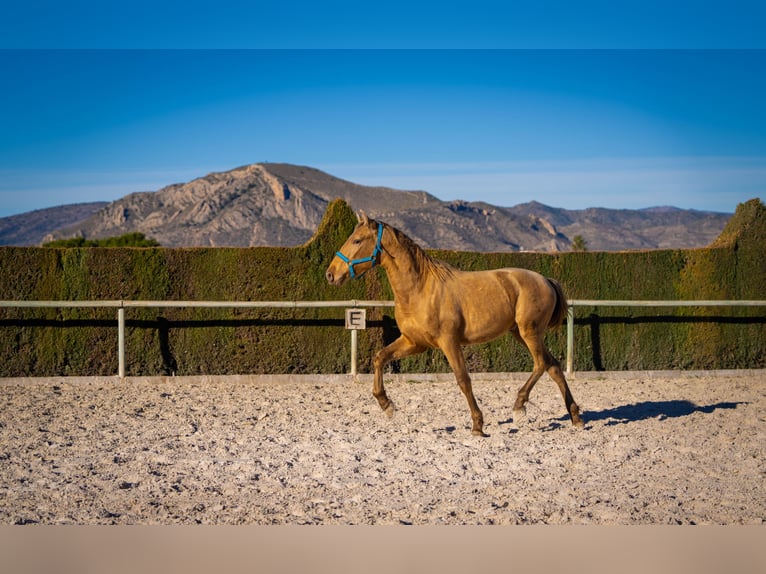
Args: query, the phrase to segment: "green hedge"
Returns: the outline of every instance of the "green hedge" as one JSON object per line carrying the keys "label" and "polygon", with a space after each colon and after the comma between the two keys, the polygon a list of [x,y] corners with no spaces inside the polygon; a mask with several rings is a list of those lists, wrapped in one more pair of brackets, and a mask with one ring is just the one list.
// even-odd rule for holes
{"label": "green hedge", "polygon": [[[334,253],[354,227],[356,217],[343,201],[332,202],[314,240],[298,248],[0,248],[0,300],[290,300],[391,299],[391,290],[381,269],[338,288],[327,285],[323,274]],[[349,371],[349,334],[343,327],[343,309],[126,309],[126,374],[340,373]],[[621,252],[520,253],[488,254],[436,250],[432,254],[465,270],[512,266],[530,268],[560,280],[571,299],[766,299],[766,209],[758,199],[742,204],[718,240],[706,249]],[[575,365],[578,370],[754,368],[766,367],[766,314],[763,308],[576,308]],[[0,376],[113,375],[117,371],[116,309],[0,309]],[[471,371],[530,370],[529,354],[508,336],[495,341],[465,349]],[[397,335],[392,309],[369,309],[367,330],[360,334],[359,365],[362,372],[370,371],[374,352]],[[404,372],[449,371],[441,352],[430,351],[392,366]],[[555,355],[564,358],[567,337],[563,328],[550,332],[547,339]]]}

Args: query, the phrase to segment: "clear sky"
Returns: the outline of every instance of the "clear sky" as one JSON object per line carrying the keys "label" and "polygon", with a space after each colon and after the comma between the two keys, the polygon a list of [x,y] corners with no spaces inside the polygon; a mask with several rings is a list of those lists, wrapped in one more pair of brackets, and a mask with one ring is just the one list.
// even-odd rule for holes
{"label": "clear sky", "polygon": [[763,2],[502,2],[443,3],[277,2],[57,2],[33,0],[5,8],[0,24],[0,217],[64,203],[114,199],[262,160],[308,165],[357,183],[425,190],[445,200],[461,199],[509,206],[532,200],[572,209],[591,207],[636,208],[663,205],[732,212],[740,201],[766,196],[766,6]]}

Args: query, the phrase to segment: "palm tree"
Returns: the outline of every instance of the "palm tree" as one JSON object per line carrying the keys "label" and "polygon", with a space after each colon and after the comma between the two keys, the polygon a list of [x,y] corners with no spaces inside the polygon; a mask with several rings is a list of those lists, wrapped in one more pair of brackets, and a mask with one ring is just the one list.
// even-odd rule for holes
{"label": "palm tree", "polygon": [[575,235],[570,248],[574,251],[587,251],[588,249],[586,240],[580,235]]}

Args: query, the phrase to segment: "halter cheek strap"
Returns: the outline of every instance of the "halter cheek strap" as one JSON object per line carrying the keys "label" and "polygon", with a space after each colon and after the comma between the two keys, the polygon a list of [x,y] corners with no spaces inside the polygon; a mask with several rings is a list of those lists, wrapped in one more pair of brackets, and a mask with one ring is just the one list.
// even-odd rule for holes
{"label": "halter cheek strap", "polygon": [[351,278],[356,279],[362,277],[369,269],[357,276],[354,269],[355,265],[371,262],[370,270],[376,265],[378,257],[382,251],[382,245],[383,225],[378,223],[377,241],[374,249],[372,253],[369,257],[351,260],[350,260],[343,254],[340,251],[336,252],[336,256],[338,257],[348,265]]}

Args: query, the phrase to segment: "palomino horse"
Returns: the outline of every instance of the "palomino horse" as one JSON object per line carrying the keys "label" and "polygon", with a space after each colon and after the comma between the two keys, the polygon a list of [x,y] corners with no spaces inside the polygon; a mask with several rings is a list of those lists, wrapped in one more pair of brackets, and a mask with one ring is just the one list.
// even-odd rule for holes
{"label": "palomino horse", "polygon": [[391,361],[422,352],[429,348],[438,348],[443,351],[468,402],[473,423],[472,434],[483,436],[483,415],[473,394],[471,380],[466,368],[462,346],[489,341],[509,332],[529,349],[534,361],[533,373],[518,392],[514,407],[514,420],[524,417],[530,391],[546,370],[558,386],[574,426],[582,427],[583,423],[559,363],[544,345],[544,333],[548,328],[560,325],[566,315],[567,303],[559,283],[530,270],[511,268],[472,272],[465,272],[433,259],[402,232],[386,224],[372,220],[362,213],[359,224],[332,260],[325,277],[332,285],[342,285],[349,277],[357,278],[379,263],[386,271],[395,297],[395,316],[401,336],[374,356],[374,379],[373,394],[386,414],[392,416],[395,408],[386,393],[383,382],[383,369]]}

